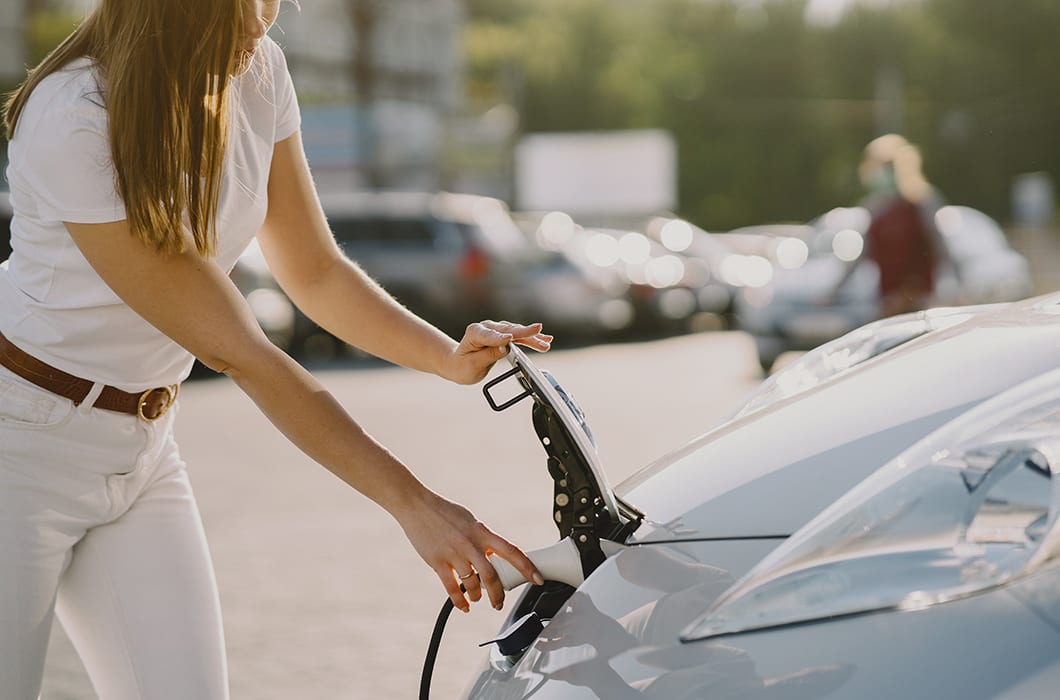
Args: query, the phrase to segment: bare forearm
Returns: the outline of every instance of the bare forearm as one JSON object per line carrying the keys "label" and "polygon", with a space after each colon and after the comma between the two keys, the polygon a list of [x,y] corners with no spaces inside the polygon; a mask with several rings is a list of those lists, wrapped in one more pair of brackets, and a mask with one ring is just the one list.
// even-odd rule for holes
{"label": "bare forearm", "polygon": [[[442,375],[446,359],[457,345],[453,339],[403,307],[354,263],[347,260],[337,260],[330,269],[311,285],[292,292],[298,306],[319,325],[346,342],[384,359],[417,370]],[[335,298],[343,300],[341,304],[334,303]]]}

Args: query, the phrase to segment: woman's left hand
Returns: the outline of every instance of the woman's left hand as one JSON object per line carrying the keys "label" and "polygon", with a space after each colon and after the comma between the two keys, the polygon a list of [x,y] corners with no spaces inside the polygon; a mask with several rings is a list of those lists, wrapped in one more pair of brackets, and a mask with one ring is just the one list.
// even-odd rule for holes
{"label": "woman's left hand", "polygon": [[448,358],[443,376],[455,382],[463,384],[473,384],[484,378],[495,363],[508,353],[508,343],[516,343],[543,353],[549,349],[553,336],[542,333],[542,325],[538,323],[527,325],[512,323],[505,321],[486,321],[471,324],[466,328],[464,336]]}

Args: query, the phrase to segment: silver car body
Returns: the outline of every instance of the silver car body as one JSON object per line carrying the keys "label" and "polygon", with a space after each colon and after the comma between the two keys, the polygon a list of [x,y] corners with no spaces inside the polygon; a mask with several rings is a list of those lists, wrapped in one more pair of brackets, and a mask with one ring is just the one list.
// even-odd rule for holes
{"label": "silver car body", "polygon": [[[522,698],[691,698],[797,700],[812,698],[953,698],[1025,700],[1056,696],[1060,681],[1060,569],[1051,550],[1043,554],[1037,569],[979,590],[900,607],[834,608],[846,599],[905,590],[906,599],[915,600],[918,545],[898,544],[882,548],[891,559],[885,574],[862,581],[841,566],[801,588],[770,593],[769,585],[798,570],[784,551],[799,548],[821,520],[884,475],[910,471],[904,460],[928,448],[934,460],[953,446],[953,427],[983,412],[989,420],[995,402],[1052,372],[1051,384],[1042,386],[1060,398],[1060,293],[1026,301],[947,311],[941,321],[909,331],[904,338],[850,361],[850,348],[865,345],[838,341],[807,356],[807,362],[781,370],[733,418],[643,470],[615,489],[619,498],[641,510],[647,517],[619,553],[605,560],[552,615],[542,634],[518,657],[503,657],[495,649],[469,687],[467,698],[499,700]],[[848,533],[905,518],[921,528],[949,505],[914,495],[900,509],[871,508],[839,529]],[[1060,505],[1060,491],[1043,481],[1034,496],[1045,503],[1053,523]],[[736,625],[705,635],[729,604],[739,611]],[[785,384],[784,372],[805,372],[808,366],[827,368],[810,381]],[[769,617],[790,602],[789,619]],[[1060,469],[1060,451],[1055,451],[1050,466]],[[809,614],[816,606],[841,612]],[[843,564],[842,547],[832,557]],[[1035,396],[1033,383],[1023,395]]]}

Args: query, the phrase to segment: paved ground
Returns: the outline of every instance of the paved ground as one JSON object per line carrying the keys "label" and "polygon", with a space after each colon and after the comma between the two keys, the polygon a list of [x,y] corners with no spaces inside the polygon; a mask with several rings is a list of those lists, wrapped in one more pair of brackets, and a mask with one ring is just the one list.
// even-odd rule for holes
{"label": "paved ground", "polygon": [[[302,456],[279,435],[230,381],[221,379],[189,383],[182,392],[178,431],[191,470],[215,560],[225,614],[233,699],[415,698],[425,647],[445,592],[416,556],[388,515]],[[396,451],[434,488],[470,506],[482,519],[528,549],[550,543],[557,537],[550,520],[551,488],[525,403],[502,414],[492,413],[477,389],[461,387],[403,369],[381,367],[319,372],[319,376],[370,432]],[[758,380],[749,339],[735,332],[685,336],[661,341],[553,352],[539,358],[579,400],[594,429],[604,463],[614,483],[719,421]],[[433,698],[457,696],[482,657],[476,642],[489,638],[501,624],[502,615],[480,605],[467,616],[453,613],[436,670]],[[43,700],[90,700],[95,697],[66,638],[55,630]]]}

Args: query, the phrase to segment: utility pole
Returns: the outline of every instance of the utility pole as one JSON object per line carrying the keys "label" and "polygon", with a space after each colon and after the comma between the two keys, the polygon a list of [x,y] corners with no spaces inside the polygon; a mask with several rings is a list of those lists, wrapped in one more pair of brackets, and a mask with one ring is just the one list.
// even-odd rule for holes
{"label": "utility pole", "polygon": [[12,87],[24,78],[28,62],[28,20],[35,0],[22,0],[13,2],[0,2],[0,88],[5,89]]}
{"label": "utility pole", "polygon": [[368,188],[379,189],[385,184],[381,164],[378,157],[378,135],[376,126],[375,105],[378,73],[375,54],[375,40],[382,10],[382,2],[378,0],[344,0],[354,37],[354,52],[352,65],[353,81],[358,106],[355,126],[361,171]]}
{"label": "utility pole", "polygon": [[902,72],[895,64],[885,64],[878,69],[874,88],[874,123],[876,134],[893,133],[903,133],[905,118],[904,82]]}

